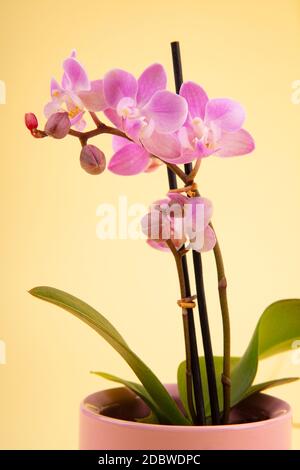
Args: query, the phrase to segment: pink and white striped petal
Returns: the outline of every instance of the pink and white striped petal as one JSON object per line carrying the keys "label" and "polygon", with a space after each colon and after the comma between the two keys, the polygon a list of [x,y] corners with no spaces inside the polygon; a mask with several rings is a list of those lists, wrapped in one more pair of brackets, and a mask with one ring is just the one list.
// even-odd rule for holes
{"label": "pink and white striped petal", "polygon": [[87,75],[84,69],[81,65],[75,58],[69,58],[64,61],[63,66],[66,75],[70,82],[73,91],[82,91],[90,89],[90,83]]}
{"label": "pink and white striped petal", "polygon": [[230,99],[222,98],[209,100],[206,106],[205,119],[206,124],[212,123],[224,131],[233,132],[239,130],[242,126],[244,122],[245,118],[245,112],[242,106],[237,102]]}
{"label": "pink and white striped petal", "polygon": [[129,143],[121,148],[114,154],[109,163],[108,168],[110,171],[116,174],[126,176],[135,175],[140,173],[144,171],[149,165],[150,157],[147,151],[142,147],[137,144],[133,143]]}
{"label": "pink and white striped petal", "polygon": [[97,80],[89,82],[91,87],[89,91],[78,91],[78,95],[86,109],[93,112],[103,111],[107,106],[104,95],[103,86],[103,80]]}
{"label": "pink and white striped petal", "polygon": [[113,135],[112,138],[112,145],[114,152],[116,152],[125,146],[129,144],[129,143],[128,139],[118,136]]}
{"label": "pink and white striped petal", "polygon": [[206,93],[202,87],[197,84],[193,82],[189,81],[182,84],[180,91],[180,95],[185,98],[188,104],[188,108],[189,112],[191,118],[199,117],[204,120],[206,106],[208,101],[208,97]]}
{"label": "pink and white striped petal", "polygon": [[216,244],[217,241],[215,233],[211,227],[209,226],[208,225],[205,229],[204,234],[204,242],[202,247],[201,248],[201,252],[206,252],[212,250]]}
{"label": "pink and white striped petal", "polygon": [[63,91],[60,85],[57,81],[56,79],[52,78],[50,84],[50,92],[51,96],[56,98],[60,97],[63,93]]}
{"label": "pink and white striped petal", "polygon": [[168,133],[177,131],[185,122],[187,115],[187,104],[184,98],[169,91],[157,91],[152,97],[145,107],[144,107],[142,112],[149,120],[152,119],[155,125],[155,130],[160,133]]}
{"label": "pink and white striped petal", "polygon": [[145,70],[141,75],[138,80],[138,84],[137,101],[138,106],[144,106],[148,102],[155,92],[162,90],[166,88],[167,80],[166,72],[161,64],[154,64],[145,69]]}
{"label": "pink and white striped petal", "polygon": [[220,139],[218,143],[219,150],[215,154],[216,156],[223,157],[228,157],[239,156],[251,153],[255,148],[255,144],[254,140],[250,134],[245,129],[241,129],[233,133],[223,132]]}
{"label": "pink and white striped petal", "polygon": [[147,151],[151,154],[160,158],[165,161],[170,162],[174,161],[174,159],[179,158],[181,153],[181,146],[179,141],[175,134],[160,134],[154,131],[151,136],[151,137],[146,139],[144,138],[141,139],[142,143]]}
{"label": "pink and white striped petal", "polygon": [[113,108],[108,108],[104,110],[105,117],[106,116],[118,129],[123,130],[123,123],[122,119]]}
{"label": "pink and white striped petal", "polygon": [[125,97],[135,98],[137,93],[138,86],[137,81],[132,74],[120,69],[113,69],[105,75],[104,80],[104,95],[106,100],[109,107],[116,108],[120,100]]}

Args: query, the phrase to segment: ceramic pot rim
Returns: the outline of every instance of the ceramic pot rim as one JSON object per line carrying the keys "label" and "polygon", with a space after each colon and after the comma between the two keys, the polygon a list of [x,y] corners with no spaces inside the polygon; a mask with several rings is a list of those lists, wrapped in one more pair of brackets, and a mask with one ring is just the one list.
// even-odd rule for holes
{"label": "ceramic pot rim", "polygon": [[270,399],[274,402],[276,401],[278,408],[281,408],[281,413],[277,416],[269,418],[264,420],[253,422],[237,424],[221,425],[190,426],[178,425],[155,424],[135,422],[107,416],[96,412],[89,408],[88,409],[87,403],[91,398],[102,393],[105,393],[113,389],[106,389],[92,394],[86,397],[80,404],[80,412],[86,416],[97,421],[117,426],[128,428],[138,428],[141,430],[150,430],[180,432],[198,433],[220,431],[227,431],[225,432],[235,431],[238,429],[242,430],[272,426],[275,423],[292,419],[292,411],[290,405],[286,402],[276,397],[266,394],[260,393],[259,395]]}

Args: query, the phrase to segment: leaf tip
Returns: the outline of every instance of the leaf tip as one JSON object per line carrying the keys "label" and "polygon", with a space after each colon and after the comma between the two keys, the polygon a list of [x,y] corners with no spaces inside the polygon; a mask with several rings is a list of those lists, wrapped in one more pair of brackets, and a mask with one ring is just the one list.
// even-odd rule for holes
{"label": "leaf tip", "polygon": [[32,289],[28,290],[28,293],[34,296],[38,296],[39,294],[39,292],[41,288],[41,286],[37,286],[39,287],[30,288]]}

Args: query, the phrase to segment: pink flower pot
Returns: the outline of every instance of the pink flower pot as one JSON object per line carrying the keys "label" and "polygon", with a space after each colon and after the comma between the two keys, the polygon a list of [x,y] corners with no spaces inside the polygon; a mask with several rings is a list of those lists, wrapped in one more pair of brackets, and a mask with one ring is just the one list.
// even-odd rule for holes
{"label": "pink flower pot", "polygon": [[[245,400],[231,411],[231,422],[239,424],[212,426],[178,426],[147,424],[130,421],[132,418],[147,416],[147,408],[140,398],[127,389],[122,387],[98,392],[87,397],[80,406],[80,449],[85,450],[169,450],[247,450],[261,450],[290,449],[291,441],[291,409],[287,403],[274,397],[264,394],[257,394]],[[177,388],[174,384],[166,387],[179,405]]]}

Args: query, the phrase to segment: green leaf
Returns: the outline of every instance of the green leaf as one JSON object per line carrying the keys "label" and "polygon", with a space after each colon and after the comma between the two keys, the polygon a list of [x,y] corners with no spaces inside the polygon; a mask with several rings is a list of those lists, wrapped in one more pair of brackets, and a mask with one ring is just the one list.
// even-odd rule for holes
{"label": "green leaf", "polygon": [[161,424],[158,420],[157,418],[152,411],[151,411],[149,415],[143,418],[136,418],[135,421],[140,423],[149,424]]}
{"label": "green leaf", "polygon": [[247,392],[251,386],[256,376],[259,360],[290,349],[292,342],[300,336],[300,299],[290,299],[276,302],[272,304],[263,312],[246,351],[240,360],[234,367],[232,371],[232,390],[231,399],[232,403],[237,403]]}
{"label": "green leaf", "polygon": [[[261,390],[297,380],[297,378],[293,378],[274,380],[260,384],[252,385],[256,376],[259,360],[287,350],[291,348],[291,343],[300,336],[300,299],[291,299],[289,300],[281,300],[270,305],[262,314],[246,351],[241,358],[233,357],[231,359],[232,372],[231,377],[232,384],[231,393],[231,406],[236,404],[246,397]],[[221,411],[223,408],[223,394],[221,381],[221,377],[223,366],[223,358],[217,355],[214,360],[217,379],[217,383],[219,400]],[[178,372],[178,384],[180,396],[187,410],[187,404],[185,380],[185,361],[179,365]],[[209,400],[207,388],[207,383],[204,358],[199,358],[202,376],[206,415],[210,414]]]}
{"label": "green leaf", "polygon": [[146,365],[127,345],[122,337],[106,318],[90,306],[77,298],[69,294],[57,289],[45,286],[40,286],[31,290],[29,293],[36,297],[56,305],[66,310],[71,313],[91,327],[107,341],[123,358],[132,369],[159,410],[164,419],[165,423],[181,425],[189,425],[190,423],[184,416],[179,409],[177,405],[166,389],[156,376]]}
{"label": "green leaf", "polygon": [[160,421],[163,420],[163,416],[161,416],[160,411],[145,388],[140,384],[122,379],[116,376],[106,373],[102,372],[98,372],[92,371],[91,373],[111,381],[122,384],[128,388],[141,398],[149,407],[152,411],[153,415],[157,416],[156,421]]}
{"label": "green leaf", "polygon": [[243,399],[244,399],[255,393],[260,392],[264,390],[282,385],[294,382],[299,380],[299,377],[288,377],[290,378],[285,378],[272,380],[258,384],[252,385],[245,394],[242,398]]}

